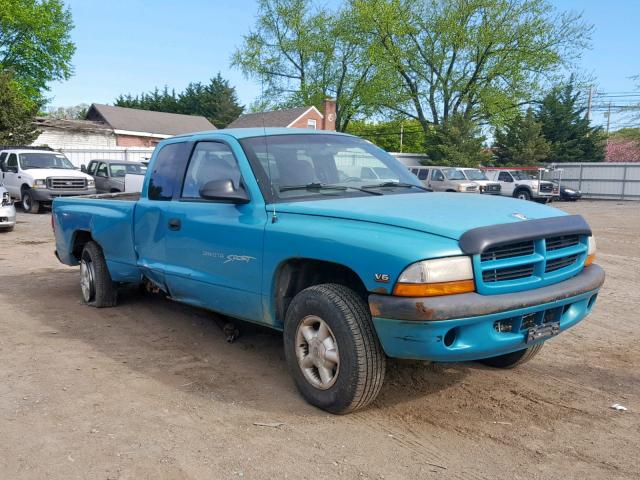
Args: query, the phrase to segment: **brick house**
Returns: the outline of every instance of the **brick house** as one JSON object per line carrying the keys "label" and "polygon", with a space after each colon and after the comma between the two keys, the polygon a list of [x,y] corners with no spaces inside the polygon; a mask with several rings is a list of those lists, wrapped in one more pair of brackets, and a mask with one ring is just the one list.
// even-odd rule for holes
{"label": "brick house", "polygon": [[244,114],[230,124],[227,128],[245,128],[268,127],[303,128],[335,131],[336,109],[336,105],[335,100],[327,99],[324,102],[323,113],[313,106],[291,108],[264,112]]}

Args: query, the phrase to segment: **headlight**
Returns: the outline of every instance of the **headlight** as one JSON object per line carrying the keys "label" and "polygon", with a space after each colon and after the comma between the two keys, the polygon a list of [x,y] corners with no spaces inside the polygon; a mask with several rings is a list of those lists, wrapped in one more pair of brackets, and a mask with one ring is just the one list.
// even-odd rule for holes
{"label": "headlight", "polygon": [[470,292],[475,290],[472,265],[470,257],[460,256],[422,261],[412,264],[401,273],[395,286],[393,294],[399,296],[412,297],[445,295]]}
{"label": "headlight", "polygon": [[95,180],[93,179],[88,179],[87,182],[87,186],[90,188],[95,187]]}
{"label": "headlight", "polygon": [[33,187],[31,188],[46,188],[46,180],[44,179],[35,179],[33,183]]}
{"label": "headlight", "polygon": [[574,194],[576,193],[575,191],[571,189],[567,189],[565,188],[564,192],[565,190],[565,192],[570,194]]}
{"label": "headlight", "polygon": [[588,249],[587,258],[585,262],[585,266],[589,266],[590,265],[594,262],[596,255],[596,241],[594,236],[593,235],[589,237],[588,238]]}

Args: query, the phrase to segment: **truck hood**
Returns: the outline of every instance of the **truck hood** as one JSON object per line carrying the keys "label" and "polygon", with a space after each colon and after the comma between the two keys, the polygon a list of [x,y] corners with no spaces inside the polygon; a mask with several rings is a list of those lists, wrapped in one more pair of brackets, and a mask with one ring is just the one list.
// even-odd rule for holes
{"label": "truck hood", "polygon": [[[280,203],[275,205],[276,212],[281,212],[339,218],[383,224],[416,230],[458,240],[463,233],[474,228],[492,225],[518,222],[567,215],[562,211],[533,202],[504,197],[474,194],[448,193],[426,193],[420,193],[333,199]],[[269,206],[270,211],[274,206]]]}
{"label": "truck hood", "polygon": [[79,178],[93,179],[89,175],[77,170],[67,169],[28,169],[23,172],[35,179],[45,179],[49,177]]}

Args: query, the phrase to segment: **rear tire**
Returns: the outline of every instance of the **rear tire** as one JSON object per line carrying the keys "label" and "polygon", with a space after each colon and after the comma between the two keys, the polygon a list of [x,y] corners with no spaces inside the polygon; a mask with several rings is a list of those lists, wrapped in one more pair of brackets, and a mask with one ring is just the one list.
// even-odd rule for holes
{"label": "rear tire", "polygon": [[509,369],[525,363],[529,361],[539,353],[543,346],[543,344],[541,343],[525,349],[503,355],[480,360],[479,362],[491,367],[498,368]]}
{"label": "rear tire", "polygon": [[86,244],[82,252],[80,265],[81,273],[81,288],[83,300],[86,304],[97,308],[110,307],[115,306],[117,301],[117,289],[110,276],[102,250],[96,242],[91,241]]}
{"label": "rear tire", "polygon": [[386,359],[377,338],[367,305],[353,290],[339,284],[323,284],[307,288],[296,295],[287,310],[284,328],[284,345],[287,364],[299,391],[309,403],[334,414],[344,414],[367,406],[377,397],[384,380]]}
{"label": "rear tire", "polygon": [[25,189],[22,193],[22,205],[24,212],[28,213],[35,214],[39,213],[40,209],[40,202],[33,198],[33,194],[30,189]]}

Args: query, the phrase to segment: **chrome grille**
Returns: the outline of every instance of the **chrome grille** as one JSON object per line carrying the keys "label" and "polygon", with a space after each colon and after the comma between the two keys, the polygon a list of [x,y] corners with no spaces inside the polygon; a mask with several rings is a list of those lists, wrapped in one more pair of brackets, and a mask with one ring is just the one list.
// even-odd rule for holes
{"label": "chrome grille", "polygon": [[534,253],[534,242],[532,241],[516,243],[491,248],[481,254],[481,261],[486,262],[484,261],[496,260],[515,257],[519,256],[530,255]]}
{"label": "chrome grille", "polygon": [[553,184],[547,183],[541,183],[540,186],[540,191],[543,192],[553,192]]}
{"label": "chrome grille", "polygon": [[74,178],[52,177],[48,177],[47,180],[47,188],[55,190],[77,190],[86,188],[86,179],[82,178]]}

